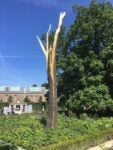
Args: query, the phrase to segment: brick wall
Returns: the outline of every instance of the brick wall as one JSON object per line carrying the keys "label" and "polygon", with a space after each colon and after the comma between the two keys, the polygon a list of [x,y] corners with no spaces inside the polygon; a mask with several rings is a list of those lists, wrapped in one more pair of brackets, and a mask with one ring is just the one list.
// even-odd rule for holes
{"label": "brick wall", "polygon": [[0,101],[5,102],[9,101],[8,100],[8,97],[11,96],[13,101],[14,102],[19,101],[23,102],[25,97],[27,96],[30,100],[32,102],[39,102],[40,100],[44,102],[45,100],[46,102],[46,98],[44,93],[22,93],[12,92],[8,93],[6,92],[2,92],[4,93],[0,93]]}

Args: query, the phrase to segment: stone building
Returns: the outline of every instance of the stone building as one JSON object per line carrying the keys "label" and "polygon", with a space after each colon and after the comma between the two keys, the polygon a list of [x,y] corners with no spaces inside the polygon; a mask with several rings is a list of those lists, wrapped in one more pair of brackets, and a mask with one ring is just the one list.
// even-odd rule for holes
{"label": "stone building", "polygon": [[26,103],[22,103],[19,101],[15,102],[13,102],[8,105],[10,106],[4,107],[3,108],[3,114],[7,115],[10,114],[17,114],[28,113],[32,113],[32,105]]}
{"label": "stone building", "polygon": [[46,90],[44,87],[32,87],[24,88],[15,86],[17,87],[2,86],[0,86],[0,101],[3,102],[18,102],[16,101],[24,102],[25,100],[26,99],[31,101],[32,102],[37,102],[41,101],[46,102],[46,96],[45,98]]}

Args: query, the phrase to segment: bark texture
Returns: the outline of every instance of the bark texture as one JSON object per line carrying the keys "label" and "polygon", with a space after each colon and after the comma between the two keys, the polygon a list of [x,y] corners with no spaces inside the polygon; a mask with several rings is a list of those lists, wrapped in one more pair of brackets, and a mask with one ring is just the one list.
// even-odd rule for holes
{"label": "bark texture", "polygon": [[51,24],[50,26],[46,36],[46,47],[44,47],[39,37],[37,35],[37,38],[46,58],[47,73],[48,77],[49,89],[49,100],[48,115],[47,122],[46,126],[49,128],[55,128],[57,124],[57,89],[56,72],[56,50],[57,46],[58,38],[61,28],[63,20],[66,14],[65,12],[61,12],[59,17],[59,21],[58,26],[55,33],[54,38],[53,44],[51,46],[49,43],[49,33],[51,29]]}
{"label": "bark texture", "polygon": [[56,58],[55,60],[56,57],[54,52],[52,51],[51,51],[49,56],[48,65],[48,74],[49,90],[49,104],[48,115],[47,122],[46,126],[49,127],[53,128],[56,127],[57,119],[57,89],[56,74],[56,64],[55,62]]}

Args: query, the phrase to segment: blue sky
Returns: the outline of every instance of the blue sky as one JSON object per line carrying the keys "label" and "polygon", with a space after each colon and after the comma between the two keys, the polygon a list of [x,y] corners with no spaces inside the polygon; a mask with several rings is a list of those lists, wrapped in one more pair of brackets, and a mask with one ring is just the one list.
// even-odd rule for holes
{"label": "blue sky", "polygon": [[[49,24],[50,24],[51,22],[53,31],[57,26],[58,20],[58,18],[60,11],[65,11],[68,13],[67,14],[64,21],[64,25],[68,27],[72,23],[74,19],[74,15],[71,8],[73,4],[77,3],[78,4],[87,6],[91,0],[0,0],[0,85],[9,85],[18,86],[16,85],[25,86],[29,86],[35,83],[38,85],[40,85],[45,82],[47,82],[45,58],[40,47],[38,42],[36,38],[36,34],[37,35],[41,36],[42,34],[47,32]],[[111,0],[112,3],[113,0]]]}

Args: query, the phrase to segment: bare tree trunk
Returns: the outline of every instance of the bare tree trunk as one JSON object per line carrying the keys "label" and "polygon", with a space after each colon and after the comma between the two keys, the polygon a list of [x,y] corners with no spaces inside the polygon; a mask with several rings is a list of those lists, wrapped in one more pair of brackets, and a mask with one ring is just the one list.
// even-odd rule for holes
{"label": "bare tree trunk", "polygon": [[41,41],[37,35],[37,38],[46,58],[47,73],[48,77],[49,89],[49,102],[48,113],[48,117],[46,126],[49,128],[55,128],[57,123],[57,91],[56,74],[56,50],[58,39],[59,34],[61,29],[62,23],[66,13],[64,12],[65,13],[60,13],[58,26],[55,33],[54,38],[53,44],[51,45],[49,45],[49,32],[51,28],[51,24],[47,33],[46,40],[46,49],[43,45]]}
{"label": "bare tree trunk", "polygon": [[49,57],[48,66],[48,75],[49,91],[49,100],[48,115],[47,122],[46,126],[49,127],[53,128],[56,127],[57,119],[57,88],[56,73],[56,62],[55,64],[56,58],[55,53],[52,51],[51,50],[50,57],[54,57],[52,66],[53,65],[51,68],[51,60]]}

